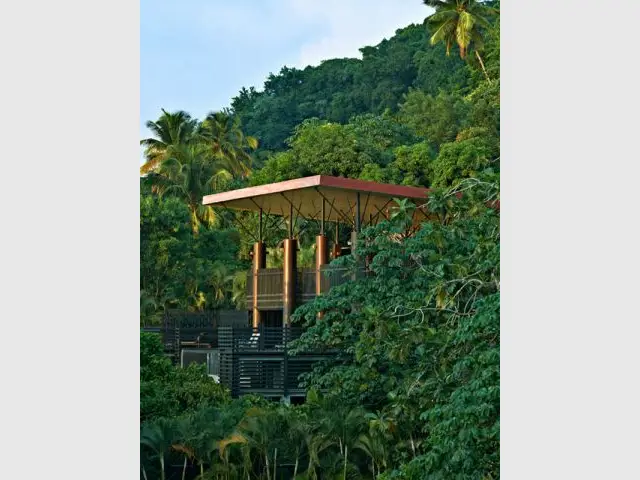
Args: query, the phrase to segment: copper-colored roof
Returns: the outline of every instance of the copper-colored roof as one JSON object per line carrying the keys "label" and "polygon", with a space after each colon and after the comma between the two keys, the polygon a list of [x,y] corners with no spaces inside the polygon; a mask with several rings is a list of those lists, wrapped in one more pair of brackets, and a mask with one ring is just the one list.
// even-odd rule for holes
{"label": "copper-colored roof", "polygon": [[360,203],[361,219],[365,222],[394,205],[393,198],[408,198],[418,205],[424,205],[429,189],[423,188],[388,184],[330,176],[317,175],[308,177],[241,189],[205,196],[203,200],[203,205],[218,205],[226,208],[259,212],[260,208],[265,213],[287,216],[292,203],[295,215],[318,220],[321,211],[323,198],[325,201],[325,219],[329,221],[352,222],[354,217],[357,194],[360,193]]}

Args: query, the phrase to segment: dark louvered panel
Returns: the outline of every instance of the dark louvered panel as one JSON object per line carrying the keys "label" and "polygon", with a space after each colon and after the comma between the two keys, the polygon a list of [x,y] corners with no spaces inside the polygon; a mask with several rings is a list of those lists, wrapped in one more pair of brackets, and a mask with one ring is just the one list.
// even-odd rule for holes
{"label": "dark louvered panel", "polygon": [[229,387],[234,397],[249,394],[255,394],[271,397],[303,396],[305,392],[300,386],[299,375],[311,371],[315,362],[324,359],[326,355],[309,353],[293,357],[288,354],[289,344],[303,333],[299,327],[260,327],[256,328],[220,327],[218,343],[220,347],[220,374],[221,382]]}

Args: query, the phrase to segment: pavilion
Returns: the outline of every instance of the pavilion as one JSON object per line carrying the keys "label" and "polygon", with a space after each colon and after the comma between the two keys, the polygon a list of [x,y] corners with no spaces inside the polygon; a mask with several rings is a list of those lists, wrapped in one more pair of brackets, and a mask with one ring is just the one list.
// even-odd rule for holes
{"label": "pavilion", "polygon": [[[272,326],[289,326],[296,305],[312,299],[335,284],[322,279],[329,257],[328,241],[324,225],[329,222],[348,226],[351,230],[351,249],[355,244],[359,233],[364,226],[374,225],[383,219],[388,219],[394,199],[408,199],[416,204],[413,220],[416,225],[428,218],[425,205],[429,190],[425,188],[395,185],[330,176],[317,175],[313,176],[208,195],[203,198],[203,204],[234,210],[256,212],[259,217],[259,226],[253,250],[251,281],[247,281],[248,293],[248,303],[254,329],[266,323]],[[263,215],[274,215],[282,217],[288,221],[288,235],[283,241],[283,267],[279,269],[266,269],[266,248],[263,239]],[[316,238],[315,268],[298,270],[296,266],[297,241],[294,237],[294,225],[297,218],[318,221],[319,233]],[[337,237],[333,240],[332,257],[340,257],[342,250]]]}

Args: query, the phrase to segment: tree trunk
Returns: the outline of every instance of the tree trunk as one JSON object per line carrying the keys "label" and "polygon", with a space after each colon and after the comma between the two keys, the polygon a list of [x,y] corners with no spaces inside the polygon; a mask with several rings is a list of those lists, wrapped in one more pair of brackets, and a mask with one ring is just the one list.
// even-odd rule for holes
{"label": "tree trunk", "polygon": [[275,448],[274,452],[274,456],[273,475],[273,480],[276,480],[276,475],[277,457],[277,448]]}
{"label": "tree trunk", "polygon": [[200,462],[199,467],[200,465],[200,478],[203,478],[204,474],[203,462]]}
{"label": "tree trunk", "polygon": [[295,480],[295,479],[297,475],[298,466],[299,462],[299,454],[297,451],[295,464],[294,468],[293,479]]}
{"label": "tree trunk", "polygon": [[348,448],[345,444],[344,459],[343,478],[343,480],[346,480],[347,468],[347,456]]}
{"label": "tree trunk", "polygon": [[271,480],[270,471],[270,469],[268,452],[269,451],[265,452],[266,466],[267,476],[267,480]]}
{"label": "tree trunk", "polygon": [[475,54],[480,64],[482,70],[484,74],[486,79],[489,83],[490,84],[492,83],[491,80],[488,75],[483,61],[480,55],[476,49]]}
{"label": "tree trunk", "polygon": [[144,480],[148,480],[145,468],[144,467],[143,465],[142,468],[142,472]]}
{"label": "tree trunk", "polygon": [[160,459],[161,471],[161,480],[165,480],[165,473],[164,456],[162,455],[160,455]]}
{"label": "tree trunk", "polygon": [[185,480],[186,470],[187,462],[187,458],[185,455],[183,466],[182,476],[182,480]]}

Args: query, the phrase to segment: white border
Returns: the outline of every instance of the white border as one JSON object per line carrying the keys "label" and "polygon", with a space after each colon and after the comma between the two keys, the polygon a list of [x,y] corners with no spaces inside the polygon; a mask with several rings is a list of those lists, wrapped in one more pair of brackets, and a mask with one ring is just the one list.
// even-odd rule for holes
{"label": "white border", "polygon": [[2,165],[0,173],[2,259],[1,264],[2,327],[0,355],[2,386],[3,478],[125,479],[139,477],[139,299],[139,179],[139,3],[120,0],[105,3],[65,0],[14,3],[3,8],[0,31],[3,70],[0,77]]}
{"label": "white border", "polygon": [[[501,457],[502,479],[637,478],[638,387],[637,310],[639,253],[637,181],[640,157],[637,145],[640,103],[635,52],[640,3],[635,0],[601,2],[544,0],[536,2],[503,1],[502,8],[502,348]],[[138,470],[138,280],[139,254],[138,205],[139,5],[125,0],[100,5],[70,1],[14,3],[3,12],[0,42],[3,46],[1,139],[3,162],[1,173],[2,235],[2,416],[6,477],[135,478]],[[20,353],[27,348],[43,352],[38,357]]]}
{"label": "white border", "polygon": [[640,288],[638,280],[640,238],[638,234],[638,113],[640,109],[639,80],[635,50],[640,3],[633,0],[604,2],[543,0],[535,2],[503,1],[501,24],[501,167],[502,272],[501,373],[501,479],[507,480],[639,478],[637,460],[638,402],[638,325],[640,317],[634,304]]}

